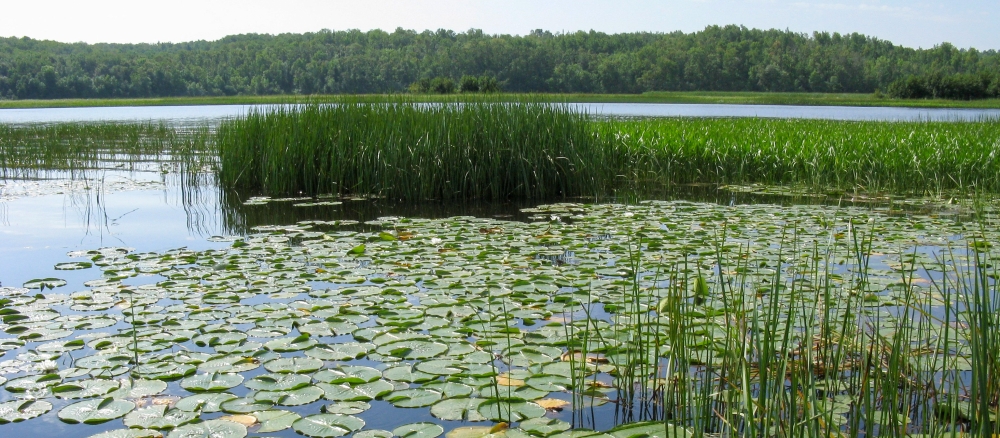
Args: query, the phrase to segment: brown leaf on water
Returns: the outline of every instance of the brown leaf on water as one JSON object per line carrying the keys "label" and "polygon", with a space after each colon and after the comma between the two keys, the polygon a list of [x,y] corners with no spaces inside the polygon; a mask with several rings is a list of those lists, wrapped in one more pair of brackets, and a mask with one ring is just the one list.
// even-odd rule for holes
{"label": "brown leaf on water", "polygon": [[604,364],[609,362],[607,358],[600,354],[592,353],[588,353],[585,357],[580,351],[568,351],[561,356],[561,360],[565,362],[573,361],[574,362],[581,362],[585,359],[587,363],[598,364]]}
{"label": "brown leaf on water", "polygon": [[250,427],[257,423],[257,418],[251,415],[230,415],[221,417],[218,419],[236,423],[241,424],[247,427]]}
{"label": "brown leaf on water", "polygon": [[158,397],[151,399],[150,404],[153,405],[164,405],[172,407],[181,399],[177,396],[164,396],[162,397]]}
{"label": "brown leaf on water", "polygon": [[497,385],[501,386],[520,387],[525,385],[524,380],[516,379],[511,378],[506,372],[497,377]]}
{"label": "brown leaf on water", "polygon": [[570,404],[570,403],[564,400],[548,398],[549,399],[544,399],[535,401],[535,403],[549,411],[560,411],[566,406]]}
{"label": "brown leaf on water", "polygon": [[491,434],[503,431],[509,429],[509,423],[505,422],[500,422],[495,425],[489,429],[489,433]]}

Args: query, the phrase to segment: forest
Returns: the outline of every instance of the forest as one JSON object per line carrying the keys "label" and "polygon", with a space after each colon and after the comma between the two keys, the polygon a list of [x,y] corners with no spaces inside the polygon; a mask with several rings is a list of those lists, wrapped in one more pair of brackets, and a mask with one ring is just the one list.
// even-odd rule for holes
{"label": "forest", "polygon": [[24,38],[0,38],[0,99],[113,98],[303,94],[377,93],[463,91],[462,79],[479,78],[490,84],[483,91],[572,93],[636,93],[655,91],[879,92],[898,97],[952,97],[941,84],[971,85],[979,94],[958,92],[953,98],[997,97],[1000,80],[1000,58],[996,50],[980,51],[944,43],[929,49],[912,49],[864,35],[815,32],[811,35],[779,30],[761,30],[732,25],[708,27],[698,32],[604,34],[599,32],[554,33],[537,29],[525,35],[491,35],[475,29],[463,32],[445,30],[418,32],[396,28],[394,32],[353,30],[273,35],[251,34],[229,36],[216,41],[150,44],[105,44],[65,43]]}

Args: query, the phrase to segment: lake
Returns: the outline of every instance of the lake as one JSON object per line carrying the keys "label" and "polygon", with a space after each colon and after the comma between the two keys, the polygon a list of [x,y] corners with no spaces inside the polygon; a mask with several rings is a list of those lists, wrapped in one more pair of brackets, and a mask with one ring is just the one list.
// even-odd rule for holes
{"label": "lake", "polygon": [[[928,120],[937,121],[975,121],[987,118],[1000,118],[1000,109],[957,109],[878,107],[812,106],[704,104],[591,103],[573,103],[571,107],[593,114],[616,117],[747,117],[846,120],[879,120],[902,121]],[[239,116],[254,108],[267,108],[269,105],[202,105],[198,106],[159,106],[31,109],[0,109],[0,123],[46,123],[114,121],[149,121],[183,125],[194,125],[215,124],[224,119]]]}
{"label": "lake", "polygon": [[[939,405],[973,420],[977,414],[966,401],[975,373],[996,363],[995,346],[972,343],[999,311],[991,249],[1000,237],[997,201],[815,192],[768,186],[686,186],[655,199],[569,199],[546,203],[395,203],[372,197],[333,196],[272,198],[221,188],[210,170],[187,172],[165,158],[148,160],[129,172],[118,160],[78,171],[44,171],[23,179],[0,180],[0,434],[7,436],[156,436],[155,428],[170,436],[328,436],[433,438],[446,433],[453,438],[622,438],[663,435],[665,418],[678,425],[675,434],[697,430],[735,436],[758,424],[806,425],[830,433],[859,428],[877,436],[910,424],[914,433],[954,425],[937,411]],[[63,121],[152,120],[177,125],[204,125],[241,114],[249,106],[17,110],[8,123],[54,123]],[[601,104],[586,109],[623,116],[667,116],[674,106]],[[807,109],[726,106],[733,111],[792,111],[819,116]],[[823,107],[825,117],[862,117],[851,108]],[[799,398],[815,408],[807,413],[785,403]],[[879,117],[903,117],[908,112],[886,107]],[[736,112],[711,116],[765,116]]]}

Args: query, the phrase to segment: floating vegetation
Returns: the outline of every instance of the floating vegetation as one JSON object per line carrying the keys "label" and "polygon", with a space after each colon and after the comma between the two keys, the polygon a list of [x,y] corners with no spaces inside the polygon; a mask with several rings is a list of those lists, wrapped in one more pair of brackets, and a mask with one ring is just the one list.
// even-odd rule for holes
{"label": "floating vegetation", "polygon": [[[535,222],[459,217],[436,219],[384,217],[361,224],[321,221],[259,227],[245,238],[212,237],[226,248],[142,253],[122,247],[70,252],[57,266],[64,273],[95,273],[72,293],[58,293],[70,283],[58,278],[39,278],[19,287],[0,287],[0,344],[1,424],[55,417],[66,423],[113,424],[122,429],[101,436],[245,436],[250,433],[295,433],[312,437],[469,437],[800,436],[998,433],[997,404],[1000,392],[1000,314],[993,246],[999,239],[995,209],[985,204],[974,223],[938,215],[890,215],[859,208],[759,205],[724,206],[684,201],[652,201],[634,205],[550,204],[524,210]],[[394,410],[422,413],[423,422]]]}

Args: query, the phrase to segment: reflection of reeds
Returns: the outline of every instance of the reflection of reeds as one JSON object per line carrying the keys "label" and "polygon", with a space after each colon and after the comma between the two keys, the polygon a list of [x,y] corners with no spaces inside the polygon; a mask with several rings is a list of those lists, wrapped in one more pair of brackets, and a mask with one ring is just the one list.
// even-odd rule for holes
{"label": "reflection of reeds", "polygon": [[66,123],[46,125],[0,125],[0,179],[38,177],[48,171],[66,171],[76,174],[98,169],[113,169],[134,170],[145,164],[155,163],[163,166],[178,165],[187,171],[198,172],[213,162],[208,129],[199,129],[182,131],[165,125],[142,123],[103,122],[99,123]]}

